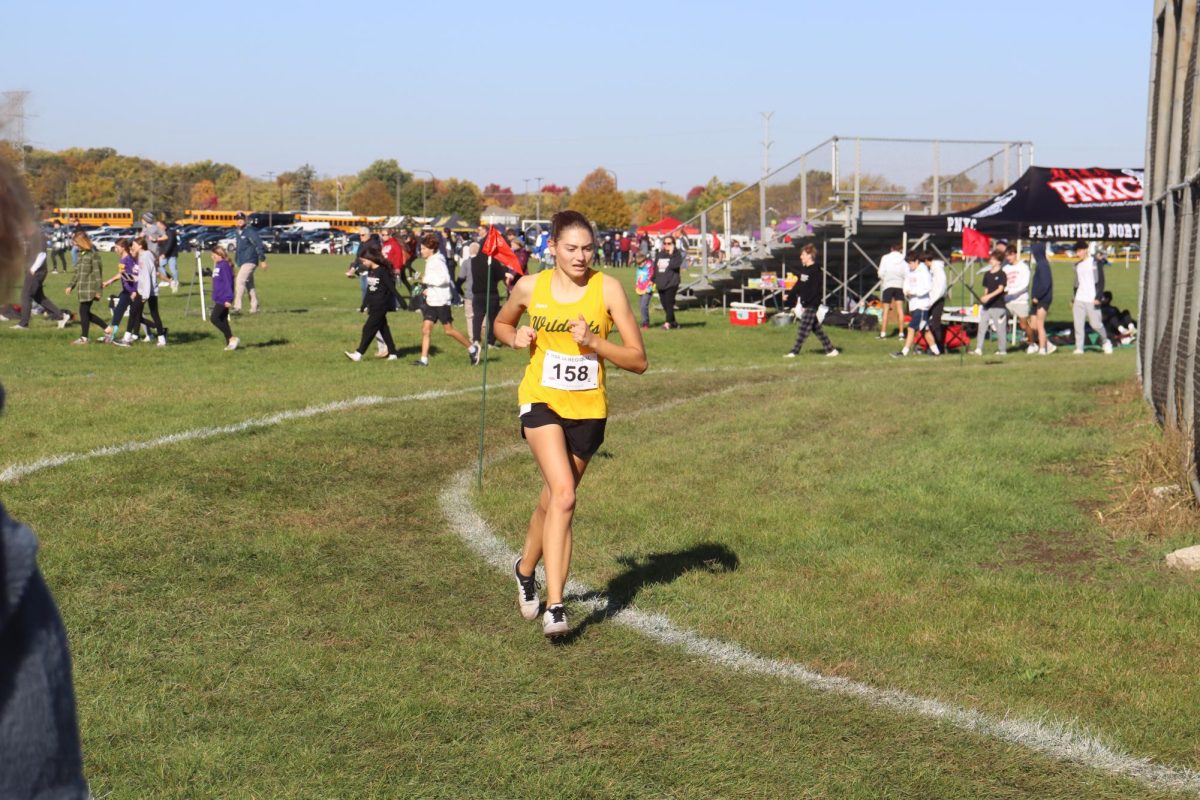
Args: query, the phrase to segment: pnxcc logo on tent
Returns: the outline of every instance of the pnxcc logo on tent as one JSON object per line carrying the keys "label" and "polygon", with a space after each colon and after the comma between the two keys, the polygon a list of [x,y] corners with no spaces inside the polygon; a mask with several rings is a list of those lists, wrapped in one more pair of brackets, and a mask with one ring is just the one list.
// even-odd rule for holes
{"label": "pnxcc logo on tent", "polygon": [[1143,174],[1141,170],[1123,169],[1120,174],[1101,169],[1089,169],[1071,170],[1053,169],[1047,186],[1056,192],[1064,204],[1071,208],[1088,207],[1122,206],[1140,204],[1144,197]]}

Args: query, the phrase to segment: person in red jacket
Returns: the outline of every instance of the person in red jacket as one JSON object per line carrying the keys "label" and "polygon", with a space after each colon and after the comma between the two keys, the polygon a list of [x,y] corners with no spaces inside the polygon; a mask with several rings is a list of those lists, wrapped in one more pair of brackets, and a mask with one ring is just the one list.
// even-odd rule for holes
{"label": "person in red jacket", "polygon": [[[396,280],[406,286],[411,294],[412,288],[405,274],[407,265],[409,260],[407,252],[403,245],[394,237],[391,231],[382,228],[379,232],[382,251],[391,266]],[[396,296],[399,309],[408,310],[407,300],[397,292]]]}

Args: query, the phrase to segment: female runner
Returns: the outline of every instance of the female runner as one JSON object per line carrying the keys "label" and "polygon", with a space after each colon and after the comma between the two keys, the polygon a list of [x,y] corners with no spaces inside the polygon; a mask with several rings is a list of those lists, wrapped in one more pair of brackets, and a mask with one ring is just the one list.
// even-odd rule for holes
{"label": "female runner", "polygon": [[[607,414],[605,363],[640,374],[649,366],[640,331],[622,286],[617,279],[591,269],[595,246],[592,224],[580,213],[568,210],[553,215],[549,245],[555,268],[519,279],[495,321],[497,339],[507,346],[530,349],[530,361],[518,390],[522,436],[527,440],[543,479],[539,500],[530,520],[523,552],[514,565],[520,613],[525,620],[535,620],[540,609],[534,574],[539,559],[545,561],[547,604],[542,629],[549,638],[566,634],[569,629],[563,604],[563,593],[569,569],[572,543],[572,523],[577,487],[590,460],[603,442]],[[622,344],[606,340],[615,322]],[[517,326],[527,309],[530,316],[528,325]]]}

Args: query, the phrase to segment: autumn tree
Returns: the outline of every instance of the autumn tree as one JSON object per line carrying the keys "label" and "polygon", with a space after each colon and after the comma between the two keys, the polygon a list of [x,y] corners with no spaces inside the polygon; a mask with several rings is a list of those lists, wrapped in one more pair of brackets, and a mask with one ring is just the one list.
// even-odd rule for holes
{"label": "autumn tree", "polygon": [[484,199],[478,187],[473,182],[451,178],[447,180],[438,182],[437,191],[429,203],[429,214],[434,215],[457,215],[469,224],[477,224],[484,205]]}
{"label": "autumn tree", "polygon": [[394,209],[395,198],[389,188],[382,180],[372,179],[362,184],[349,196],[348,201],[349,206],[355,213],[365,215],[390,215]]}
{"label": "autumn tree", "polygon": [[216,208],[218,203],[218,196],[215,184],[210,180],[202,180],[192,185],[189,201],[190,199],[189,207],[193,209],[204,210]]}
{"label": "autumn tree", "polygon": [[483,196],[486,204],[494,204],[506,209],[511,208],[517,199],[511,187],[502,187],[495,183],[488,183],[482,191]]}
{"label": "autumn tree", "polygon": [[583,214],[599,228],[624,228],[630,223],[632,214],[623,196],[618,191],[615,182],[605,168],[599,167],[584,177],[574,194],[572,204],[573,208]]}

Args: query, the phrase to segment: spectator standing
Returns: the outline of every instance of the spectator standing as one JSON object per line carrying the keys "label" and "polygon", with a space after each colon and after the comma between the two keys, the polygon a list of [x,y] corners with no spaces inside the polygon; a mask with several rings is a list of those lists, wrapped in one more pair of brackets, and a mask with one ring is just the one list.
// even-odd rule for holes
{"label": "spectator standing", "polygon": [[73,243],[79,253],[75,266],[74,278],[64,291],[68,297],[74,292],[79,304],[79,317],[82,330],[81,335],[73,344],[84,345],[89,343],[90,324],[94,322],[103,330],[106,325],[105,321],[92,311],[92,303],[100,299],[103,282],[101,258],[87,234],[79,230],[73,237]]}
{"label": "spectator standing", "polygon": [[984,345],[990,328],[994,323],[998,342],[998,355],[1007,355],[1007,328],[1008,312],[1004,302],[1007,289],[1007,279],[1001,268],[1006,256],[1003,251],[996,249],[991,254],[988,261],[989,269],[983,276],[983,285],[984,293],[980,299],[981,306],[977,342],[973,354],[982,356]]}
{"label": "spectator standing", "polygon": [[623,232],[620,237],[619,244],[619,260],[621,266],[628,266],[632,264],[631,256],[632,242],[631,238],[627,232]]}
{"label": "spectator standing", "polygon": [[58,266],[61,262],[63,273],[68,270],[66,262],[66,252],[68,248],[68,233],[59,220],[55,220],[52,225],[50,240],[51,274],[58,274]]}
{"label": "spectator standing", "polygon": [[935,258],[929,251],[924,251],[924,260],[930,271],[931,279],[929,322],[929,329],[940,352],[945,352],[945,334],[942,324],[942,320],[948,288],[948,283],[945,268],[945,263],[940,259]]}
{"label": "spectator standing", "polygon": [[425,268],[421,280],[423,287],[423,318],[421,348],[421,356],[415,365],[427,368],[431,334],[434,323],[440,323],[447,335],[467,348],[470,361],[474,366],[480,362],[480,346],[471,342],[454,328],[451,307],[451,278],[444,259],[438,251],[439,243],[436,235],[427,232],[420,240],[420,252],[425,261]]}
{"label": "spectator standing", "polygon": [[1114,350],[1101,318],[1100,307],[1105,283],[1103,266],[1097,263],[1088,255],[1088,243],[1081,241],[1074,244],[1075,257],[1079,259],[1075,266],[1075,291],[1073,301],[1073,311],[1075,342],[1074,355],[1083,355],[1086,331],[1085,323],[1098,333],[1102,343],[1103,352],[1110,355]]}
{"label": "spectator standing", "polygon": [[258,295],[256,291],[254,275],[258,268],[267,269],[267,260],[262,241],[256,230],[247,226],[245,212],[240,212],[235,216],[236,234],[235,257],[238,267],[235,284],[235,294],[231,314],[241,314],[244,294],[248,293],[250,301],[250,313],[257,313],[259,306]]}
{"label": "spectator standing", "polygon": [[898,337],[904,333],[904,285],[908,269],[902,252],[902,246],[897,243],[892,245],[890,251],[881,258],[877,270],[881,285],[881,303],[882,309],[879,338],[886,339],[887,335],[889,315],[894,319]]}
{"label": "spectator standing", "polygon": [[663,247],[655,257],[655,286],[658,291],[660,301],[664,309],[666,320],[663,326],[664,331],[679,328],[675,316],[675,298],[681,282],[680,275],[683,264],[683,256],[676,248],[675,238],[669,235],[664,238]]}
{"label": "spectator standing", "polygon": [[909,307],[910,319],[904,345],[901,350],[892,354],[894,358],[908,357],[917,336],[923,336],[927,346],[932,354],[939,355],[941,351],[928,328],[929,312],[932,302],[930,295],[932,288],[932,277],[929,270],[923,263],[919,254],[914,251],[909,253],[906,258],[907,272],[904,290],[905,299]]}
{"label": "spectator standing", "polygon": [[647,252],[642,262],[637,268],[635,275],[635,290],[639,297],[641,321],[641,329],[645,330],[650,328],[650,304],[653,296],[654,284],[654,261]]}
{"label": "spectator standing", "polygon": [[168,280],[172,293],[177,293],[179,288],[178,271],[178,240],[176,228],[173,224],[165,227],[164,237],[161,242],[160,267],[164,280]]}
{"label": "spectator standing", "polygon": [[494,327],[496,316],[500,308],[499,285],[507,279],[508,272],[504,265],[492,257],[484,253],[481,248],[472,258],[470,267],[471,275],[471,297],[472,315],[470,323],[471,342],[477,345],[482,345],[482,327],[485,320],[487,325],[487,342],[489,347],[494,346],[496,342]]}
{"label": "spectator standing", "polygon": [[[401,243],[387,230],[381,230],[379,233],[382,252],[392,267],[394,279],[404,285],[411,295],[412,287],[405,274],[408,265],[407,252]],[[407,300],[397,291],[396,296],[398,309],[408,309]]]}
{"label": "spectator standing", "polygon": [[229,322],[230,311],[234,297],[234,271],[224,247],[215,244],[210,253],[213,262],[211,291],[213,306],[210,316],[211,322],[224,336],[226,342],[225,351],[236,350],[241,340],[237,337],[233,336]]}
{"label": "spectator standing", "polygon": [[142,231],[141,236],[145,242],[147,251],[153,256],[156,274],[155,278],[156,284],[158,279],[158,272],[161,267],[161,255],[164,242],[166,238],[164,226],[158,221],[153,213],[145,212],[142,216]]}
{"label": "spectator standing", "polygon": [[[784,357],[793,358],[797,356],[810,333],[815,333],[822,344],[826,357],[836,357],[841,353],[832,343],[824,331],[818,316],[823,297],[823,268],[816,262],[816,247],[809,243],[802,247],[800,255],[801,264],[798,269],[797,282],[793,290],[797,298],[796,306],[799,323],[797,337],[793,346]],[[785,294],[785,303],[789,299]]]}
{"label": "spectator standing", "polygon": [[1036,266],[1032,277],[1030,302],[1031,312],[1031,319],[1039,355],[1047,355],[1056,351],[1056,346],[1048,340],[1045,327],[1047,315],[1053,300],[1053,275],[1046,251],[1047,246],[1045,242],[1036,242],[1031,245],[1030,251]]}
{"label": "spectator standing", "polygon": [[18,330],[27,330],[32,313],[34,303],[39,304],[50,318],[56,319],[59,329],[65,328],[71,319],[69,312],[63,311],[47,298],[43,287],[48,276],[47,253],[48,248],[45,237],[40,228],[33,234],[31,253],[36,253],[32,264],[26,269],[21,294],[21,308],[19,322],[11,328]]}
{"label": "spectator standing", "polygon": [[1029,322],[1030,311],[1029,292],[1031,273],[1028,263],[1021,259],[1018,252],[1014,247],[1005,251],[1005,262],[1002,268],[1007,281],[1005,302],[1008,312],[1023,332],[1027,352],[1034,354],[1037,350],[1037,346],[1033,344],[1034,334]]}

